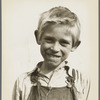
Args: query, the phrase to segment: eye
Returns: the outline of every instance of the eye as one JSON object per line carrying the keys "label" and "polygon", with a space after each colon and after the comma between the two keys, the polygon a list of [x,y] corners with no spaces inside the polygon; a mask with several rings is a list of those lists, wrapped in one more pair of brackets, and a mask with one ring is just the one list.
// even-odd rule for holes
{"label": "eye", "polygon": [[47,43],[53,43],[54,41],[54,39],[50,37],[46,37],[44,38]]}
{"label": "eye", "polygon": [[62,46],[66,47],[71,44],[70,43],[70,42],[65,40],[61,40],[60,43]]}

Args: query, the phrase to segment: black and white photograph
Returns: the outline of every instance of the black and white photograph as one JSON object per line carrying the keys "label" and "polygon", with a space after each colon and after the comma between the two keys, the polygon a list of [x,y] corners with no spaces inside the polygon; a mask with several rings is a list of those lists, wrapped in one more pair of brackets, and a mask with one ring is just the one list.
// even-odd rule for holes
{"label": "black and white photograph", "polygon": [[98,41],[99,37],[98,30],[99,30],[98,25],[98,0],[7,0],[2,0],[2,96],[2,100],[98,100],[98,88],[99,90],[98,81],[99,69],[98,62],[99,64],[98,57]]}

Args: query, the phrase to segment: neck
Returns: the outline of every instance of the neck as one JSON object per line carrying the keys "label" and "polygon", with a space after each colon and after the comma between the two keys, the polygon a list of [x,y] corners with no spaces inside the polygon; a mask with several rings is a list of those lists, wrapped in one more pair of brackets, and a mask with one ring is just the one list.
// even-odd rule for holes
{"label": "neck", "polygon": [[65,62],[63,62],[58,66],[54,66],[47,64],[45,61],[42,63],[41,70],[44,74],[48,74],[50,72],[62,67],[65,66]]}
{"label": "neck", "polygon": [[47,74],[52,71],[55,70],[56,67],[51,66],[49,65],[44,61],[41,67],[41,71],[45,74]]}

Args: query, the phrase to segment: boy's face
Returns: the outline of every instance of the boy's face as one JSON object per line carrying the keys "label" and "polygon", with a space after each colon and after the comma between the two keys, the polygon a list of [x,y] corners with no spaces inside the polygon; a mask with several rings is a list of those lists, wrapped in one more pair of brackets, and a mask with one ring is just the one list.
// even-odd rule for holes
{"label": "boy's face", "polygon": [[55,68],[68,57],[69,54],[72,49],[72,37],[70,33],[69,34],[65,25],[52,25],[54,26],[50,26],[49,29],[46,30],[43,34],[40,41],[41,49],[41,53],[44,59],[44,62],[49,66],[55,67]]}

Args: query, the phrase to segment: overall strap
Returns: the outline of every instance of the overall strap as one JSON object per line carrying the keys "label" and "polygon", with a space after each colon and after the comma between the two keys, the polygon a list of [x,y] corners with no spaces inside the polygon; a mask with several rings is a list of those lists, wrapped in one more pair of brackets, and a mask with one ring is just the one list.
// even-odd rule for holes
{"label": "overall strap", "polygon": [[34,84],[31,88],[31,90],[29,96],[27,100],[41,100],[40,87],[41,85],[39,81],[38,80],[39,75],[38,71],[38,67],[34,72],[31,73],[31,75],[30,79],[33,84]]}
{"label": "overall strap", "polygon": [[69,68],[69,66],[65,66],[66,73],[68,76],[67,75],[66,80],[70,85],[70,89],[73,96],[73,100],[78,100],[76,96],[77,91],[76,91],[74,83],[75,83],[75,69],[72,69],[72,77],[69,73],[70,66]]}

